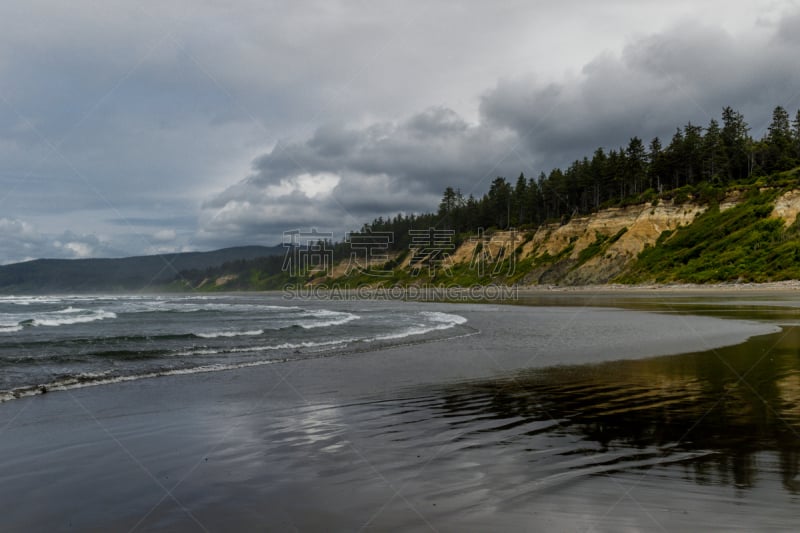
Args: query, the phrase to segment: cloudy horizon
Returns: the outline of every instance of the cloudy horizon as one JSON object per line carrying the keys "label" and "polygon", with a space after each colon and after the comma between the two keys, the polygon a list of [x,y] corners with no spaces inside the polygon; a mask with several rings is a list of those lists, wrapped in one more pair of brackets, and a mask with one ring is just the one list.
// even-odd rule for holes
{"label": "cloudy horizon", "polygon": [[42,257],[109,257],[210,249],[247,244],[276,245],[285,230],[318,228],[340,238],[375,217],[435,210],[445,186],[458,187],[466,194],[482,195],[494,176],[538,175],[602,148],[618,148],[632,137],[669,139],[676,128],[688,122],[704,125],[728,105],[744,113],[754,137],[761,137],[777,104],[794,113],[800,105],[800,73],[793,67],[800,52],[800,7],[794,2],[755,2],[735,7],[723,2],[566,2],[544,5],[519,1],[500,4],[351,2],[239,2],[235,7],[177,1],[141,6],[131,2],[32,2],[0,8],[0,264]]}

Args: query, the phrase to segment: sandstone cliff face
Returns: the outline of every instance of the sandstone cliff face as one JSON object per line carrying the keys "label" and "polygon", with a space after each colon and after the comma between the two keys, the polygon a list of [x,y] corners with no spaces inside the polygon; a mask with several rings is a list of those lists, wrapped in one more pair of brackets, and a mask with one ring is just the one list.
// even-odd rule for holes
{"label": "sandstone cliff face", "polygon": [[772,216],[782,218],[786,226],[789,226],[796,221],[798,213],[800,213],[800,190],[793,190],[787,192],[780,196],[776,202],[772,215]]}
{"label": "sandstone cliff face", "polygon": [[673,230],[682,225],[690,224],[696,216],[705,211],[706,206],[690,205],[661,205],[653,206],[646,204],[642,206],[600,212],[597,217],[591,217],[584,234],[577,240],[571,257],[576,258],[580,252],[593,241],[598,233],[610,237],[625,228],[627,229],[616,242],[612,243],[604,252],[593,257],[567,274],[562,281],[566,284],[604,283],[619,275],[630,262],[648,245],[653,245],[664,230]]}
{"label": "sandstone cliff face", "polygon": [[[467,262],[476,256],[476,247],[481,241],[481,247],[495,257],[504,250],[522,245],[522,249],[517,258],[517,265],[530,264],[531,268],[516,282],[523,284],[563,284],[572,285],[607,282],[620,274],[629,263],[648,245],[653,245],[664,230],[673,230],[678,226],[691,223],[697,215],[705,211],[705,207],[691,204],[677,205],[665,202],[655,206],[649,204],[608,209],[589,216],[574,218],[564,225],[554,224],[543,226],[533,232],[520,232],[498,231],[482,240],[470,239],[459,247],[452,256],[454,264]],[[592,256],[582,253],[593,244],[597,253]]]}

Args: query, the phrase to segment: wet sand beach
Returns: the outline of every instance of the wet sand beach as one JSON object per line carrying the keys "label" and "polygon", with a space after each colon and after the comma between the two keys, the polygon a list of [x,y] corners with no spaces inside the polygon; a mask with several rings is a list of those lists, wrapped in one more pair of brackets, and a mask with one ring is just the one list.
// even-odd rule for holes
{"label": "wet sand beach", "polygon": [[451,336],[429,341],[216,372],[169,376],[53,392],[0,404],[0,501],[4,502],[2,530],[191,531],[273,530],[330,531],[373,530],[439,531],[670,530],[794,529],[800,484],[800,360],[800,332],[792,305],[755,313],[763,304],[710,304],[698,299],[663,305],[654,300],[621,303],[646,310],[612,308],[600,295],[591,302],[560,298],[557,306],[419,304],[426,309],[461,315],[468,322]]}

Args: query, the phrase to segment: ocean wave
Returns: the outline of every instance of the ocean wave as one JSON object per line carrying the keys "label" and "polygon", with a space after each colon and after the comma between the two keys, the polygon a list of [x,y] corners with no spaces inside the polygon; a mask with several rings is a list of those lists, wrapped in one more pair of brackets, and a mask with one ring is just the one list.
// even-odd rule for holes
{"label": "ocean wave", "polygon": [[[82,323],[87,323],[97,321],[118,318],[115,313],[98,309],[100,310],[91,311],[87,314],[81,314],[75,315],[75,313],[83,312],[83,310],[74,310],[72,311],[64,310],[48,313],[43,313],[39,315],[35,315],[31,318],[22,321],[17,325],[24,326],[32,326],[37,327],[41,326],[52,327]],[[61,316],[63,315],[71,315],[69,316]]]}
{"label": "ocean wave", "polygon": [[73,324],[84,323],[117,318],[115,313],[103,310],[92,310],[70,307],[58,310],[27,314],[0,314],[0,333],[11,333],[20,331],[26,327],[37,327],[41,326],[54,327]]}
{"label": "ocean wave", "polygon": [[54,304],[61,303],[62,299],[61,298],[37,296],[0,296],[0,304],[7,304],[24,306],[28,306],[34,304]]}
{"label": "ocean wave", "polygon": [[465,317],[454,314],[435,311],[422,311],[420,314],[436,322],[452,327],[456,325],[464,324],[468,321]]}
{"label": "ocean wave", "polygon": [[433,323],[426,324],[417,324],[397,332],[380,335],[368,340],[368,342],[374,341],[393,340],[401,339],[412,336],[423,335],[427,333],[449,329],[467,322],[467,318],[458,315],[440,312],[422,312],[419,314]]}
{"label": "ocean wave", "polygon": [[[163,334],[157,333],[156,334],[104,336],[86,337],[69,337],[43,340],[35,339],[31,340],[25,339],[18,339],[11,343],[0,343],[0,349],[11,347],[41,348],[56,347],[63,347],[82,348],[88,346],[101,346],[107,344],[136,343],[162,341],[189,340],[198,338],[195,334],[191,333],[176,332]],[[0,328],[7,326],[4,324],[0,324]],[[21,329],[23,326],[16,326]]]}
{"label": "ocean wave", "polygon": [[235,347],[223,348],[198,348],[174,352],[173,356],[222,355],[227,354],[270,351],[277,350],[286,350],[306,348],[326,347],[345,344],[359,340],[354,338],[347,338],[327,341],[319,341],[287,342],[278,344]]}
{"label": "ocean wave", "polygon": [[[87,387],[99,386],[160,377],[197,374],[261,366],[292,361],[294,357],[280,357],[282,358],[264,359],[226,363],[215,363],[193,367],[174,369],[161,369],[127,375],[115,375],[112,371],[92,372],[61,376],[47,383],[20,387],[10,390],[0,392],[0,403],[24,397],[38,395],[53,391],[61,391]],[[266,350],[300,348],[309,348],[343,344],[360,339],[343,339],[336,341],[290,343],[278,345],[244,348],[233,348],[229,352],[240,352],[258,350]],[[223,351],[207,350],[211,354],[223,353]],[[476,334],[472,331],[467,336]]]}
{"label": "ocean wave", "polygon": [[71,306],[67,307],[67,308],[57,311],[52,312],[55,314],[66,314],[83,312],[87,312],[89,310],[82,308],[75,308]]}
{"label": "ocean wave", "polygon": [[25,397],[43,394],[52,391],[62,391],[95,386],[106,385],[159,377],[204,373],[267,365],[287,361],[287,359],[250,361],[227,364],[221,363],[188,368],[155,370],[138,374],[126,375],[111,375],[107,372],[84,373],[60,377],[47,383],[16,388],[9,391],[0,391],[0,403]]}
{"label": "ocean wave", "polygon": [[194,333],[193,335],[200,338],[214,338],[225,337],[225,338],[241,336],[256,336],[264,334],[264,329],[257,329],[259,330],[237,331],[226,331],[203,333]]}
{"label": "ocean wave", "polygon": [[[111,350],[104,352],[81,352],[82,357],[93,356],[111,357],[117,359],[161,359],[174,361],[178,358],[186,358],[178,364],[183,368],[159,368],[160,364],[143,368],[126,370],[122,365],[111,371],[77,373],[73,375],[63,375],[39,385],[29,385],[6,391],[0,391],[0,401],[54,391],[124,382],[163,376],[203,373],[271,364],[297,359],[332,356],[353,349],[355,353],[376,348],[373,342],[388,341],[391,346],[405,338],[423,335],[436,330],[446,330],[467,322],[466,318],[453,314],[433,311],[417,313],[405,317],[413,322],[397,330],[396,321],[388,322],[396,330],[377,335],[367,333],[345,337],[310,340],[290,339],[255,345],[199,346],[164,348],[148,351],[139,349],[121,350]],[[317,327],[332,322],[342,323],[358,319],[360,315],[324,309],[302,310],[308,321],[315,320]],[[97,320],[114,314],[106,311],[99,311],[87,316],[85,310],[67,307],[59,312],[50,312],[49,321]],[[260,335],[264,331],[260,329],[235,331],[216,331],[158,336],[154,338],[200,338],[232,337],[242,335]],[[148,336],[133,336],[125,340],[153,340]],[[0,322],[0,328],[20,327]],[[198,366],[190,366],[193,357]],[[97,339],[78,339],[82,341],[97,341]]]}
{"label": "ocean wave", "polygon": [[122,302],[119,311],[127,313],[190,313],[213,312],[252,312],[275,311],[279,312],[300,310],[300,307],[257,304],[227,303],[222,302],[206,303],[183,302],[179,300],[162,301],[158,300],[143,302]]}
{"label": "ocean wave", "polygon": [[220,297],[207,297],[193,296],[185,298],[129,295],[123,296],[50,296],[0,296],[0,305],[4,304],[25,306],[38,305],[46,305],[50,306],[60,304],[71,306],[80,306],[104,301],[103,307],[118,313],[187,313],[210,312],[269,312],[300,311],[301,307],[296,306],[255,303],[228,302]]}
{"label": "ocean wave", "polygon": [[327,320],[308,322],[300,322],[295,325],[305,329],[311,329],[341,325],[361,318],[361,316],[351,313],[334,311],[322,309],[310,310],[306,312],[306,316],[315,319],[327,319]]}
{"label": "ocean wave", "polygon": [[[260,366],[271,364],[288,362],[294,358],[280,357],[279,358],[232,362],[228,363],[217,363],[177,369],[160,369],[128,375],[113,375],[112,371],[92,372],[61,376],[46,383],[15,388],[9,391],[0,391],[0,402],[56,391],[111,384],[168,376],[196,374]],[[263,351],[326,347],[337,345],[342,345],[357,339],[340,339],[336,340],[316,342],[312,341],[248,347],[239,347],[224,349],[198,349],[179,352],[172,355],[214,355],[230,353],[255,352]]]}

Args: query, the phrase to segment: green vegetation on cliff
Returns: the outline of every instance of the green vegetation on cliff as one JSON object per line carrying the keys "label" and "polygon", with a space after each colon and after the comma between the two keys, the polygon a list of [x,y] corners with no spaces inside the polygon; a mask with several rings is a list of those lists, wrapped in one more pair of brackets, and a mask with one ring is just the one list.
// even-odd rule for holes
{"label": "green vegetation on cliff", "polygon": [[746,193],[745,201],[722,212],[715,203],[691,224],[679,228],[673,232],[665,231],[654,245],[646,248],[637,259],[617,281],[625,283],[674,282],[707,283],[712,282],[761,282],[800,278],[800,230],[796,221],[787,227],[782,219],[771,217],[775,202],[781,191],[777,189],[760,190],[754,187]]}

